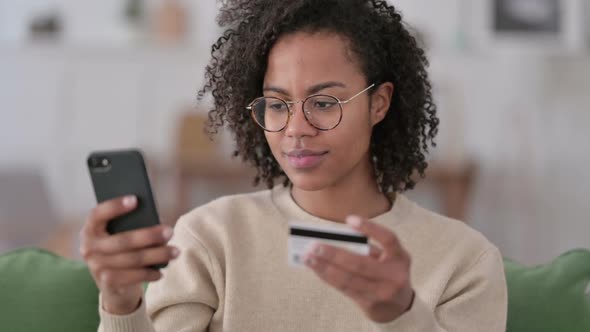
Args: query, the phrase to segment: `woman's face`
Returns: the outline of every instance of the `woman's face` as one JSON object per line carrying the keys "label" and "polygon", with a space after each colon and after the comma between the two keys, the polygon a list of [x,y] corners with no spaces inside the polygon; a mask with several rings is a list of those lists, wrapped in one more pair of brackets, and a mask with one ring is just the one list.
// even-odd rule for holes
{"label": "woman's face", "polygon": [[[372,169],[369,157],[369,148],[372,129],[374,125],[383,119],[389,107],[393,86],[389,82],[377,88],[371,97],[368,92],[363,93],[348,103],[342,105],[342,120],[336,128],[326,131],[318,130],[308,123],[302,111],[302,103],[290,105],[293,114],[286,128],[279,132],[265,132],[266,138],[274,156],[295,187],[307,191],[316,191],[337,185],[344,180],[357,177],[366,179],[368,173]],[[281,98],[286,101],[300,101],[313,94],[323,94],[332,95],[341,100],[347,100],[374,82],[367,82],[355,55],[349,50],[346,40],[337,34],[329,33],[312,33],[299,32],[283,36],[276,42],[269,54],[267,70],[264,79],[264,96]]]}

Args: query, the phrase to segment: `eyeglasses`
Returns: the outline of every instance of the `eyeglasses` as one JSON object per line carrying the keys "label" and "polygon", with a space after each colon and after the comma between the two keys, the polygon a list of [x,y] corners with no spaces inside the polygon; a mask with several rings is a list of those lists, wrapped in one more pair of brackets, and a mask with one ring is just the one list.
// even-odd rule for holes
{"label": "eyeglasses", "polygon": [[301,101],[286,101],[280,98],[274,97],[258,97],[245,108],[250,111],[255,122],[264,130],[270,132],[280,132],[287,126],[289,121],[293,114],[290,106],[298,103],[302,103],[302,110],[305,118],[310,125],[319,130],[325,131],[333,129],[338,126],[342,118],[342,104],[346,104],[358,96],[375,86],[374,83],[369,86],[348,99],[343,101],[334,96],[322,94],[314,94]]}

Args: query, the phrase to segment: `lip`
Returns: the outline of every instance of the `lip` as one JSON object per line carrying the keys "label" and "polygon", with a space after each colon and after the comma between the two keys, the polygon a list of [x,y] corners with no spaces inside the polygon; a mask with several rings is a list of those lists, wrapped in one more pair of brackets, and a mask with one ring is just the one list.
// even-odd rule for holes
{"label": "lip", "polygon": [[285,155],[290,166],[296,169],[311,169],[317,167],[321,163],[325,156],[329,152],[325,151],[301,150],[292,150],[284,154]]}

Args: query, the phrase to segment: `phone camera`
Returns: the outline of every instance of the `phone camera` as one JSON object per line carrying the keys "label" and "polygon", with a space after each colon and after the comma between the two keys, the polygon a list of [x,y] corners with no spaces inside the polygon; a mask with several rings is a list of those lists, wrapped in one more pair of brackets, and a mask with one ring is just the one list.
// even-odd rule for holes
{"label": "phone camera", "polygon": [[89,167],[94,171],[107,171],[110,169],[111,165],[109,158],[103,157],[90,157],[88,161]]}
{"label": "phone camera", "polygon": [[89,166],[93,168],[99,166],[99,163],[98,158],[94,157],[93,157],[89,159]]}

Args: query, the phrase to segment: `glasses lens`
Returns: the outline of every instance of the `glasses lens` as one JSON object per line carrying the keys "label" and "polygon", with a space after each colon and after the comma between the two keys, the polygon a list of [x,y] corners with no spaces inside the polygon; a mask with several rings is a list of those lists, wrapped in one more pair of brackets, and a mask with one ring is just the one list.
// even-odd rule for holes
{"label": "glasses lens", "polygon": [[269,131],[279,131],[283,129],[287,123],[289,115],[288,105],[283,101],[277,98],[268,97],[264,97],[256,100],[252,105],[252,113],[256,122],[263,128]]}
{"label": "glasses lens", "polygon": [[305,116],[312,125],[319,129],[327,130],[332,129],[338,125],[341,119],[342,111],[340,104],[335,97],[324,95],[316,95],[308,98],[303,105]]}

